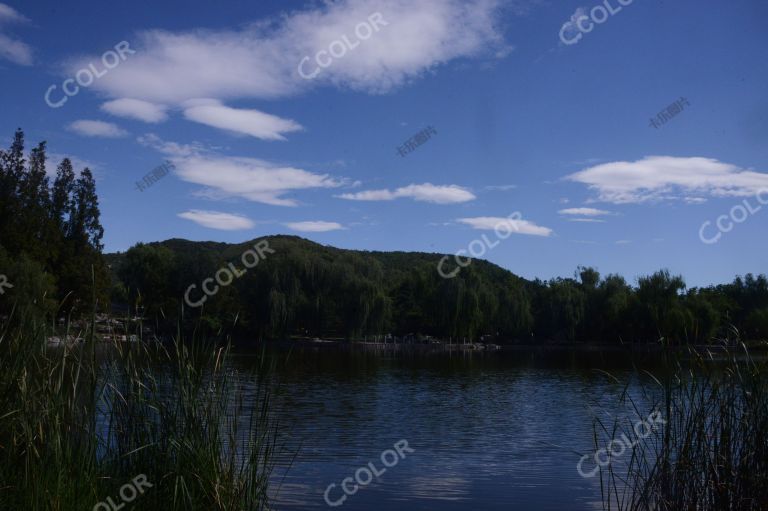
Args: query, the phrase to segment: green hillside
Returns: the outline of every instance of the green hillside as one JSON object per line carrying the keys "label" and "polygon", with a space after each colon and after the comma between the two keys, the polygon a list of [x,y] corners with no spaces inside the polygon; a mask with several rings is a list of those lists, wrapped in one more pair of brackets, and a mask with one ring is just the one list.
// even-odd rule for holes
{"label": "green hillside", "polygon": [[[452,278],[442,278],[436,268],[443,254],[357,251],[324,246],[295,236],[272,236],[235,245],[174,239],[158,243],[140,244],[125,253],[105,255],[117,283],[113,288],[113,300],[143,308],[144,315],[174,327],[183,308],[185,321],[200,318],[213,328],[229,327],[255,338],[284,338],[291,335],[353,338],[390,333],[399,336],[411,334],[478,340],[482,335],[497,342],[652,342],[662,337],[679,342],[708,342],[714,337],[728,337],[734,324],[750,339],[764,339],[768,330],[768,283],[764,276],[740,278],[725,286],[686,290],[683,280],[664,271],[640,279],[635,287],[616,274],[602,278],[593,268],[579,268],[573,278],[529,281],[486,261],[475,260]],[[218,288],[199,308],[184,303],[185,293],[194,285],[189,295],[193,303],[203,299],[202,283],[230,264],[234,270],[246,272],[226,287],[209,281],[209,289]],[[243,253],[264,240],[275,253],[264,253],[265,258],[247,272],[241,258]],[[452,258],[444,267],[449,273],[456,267]]]}

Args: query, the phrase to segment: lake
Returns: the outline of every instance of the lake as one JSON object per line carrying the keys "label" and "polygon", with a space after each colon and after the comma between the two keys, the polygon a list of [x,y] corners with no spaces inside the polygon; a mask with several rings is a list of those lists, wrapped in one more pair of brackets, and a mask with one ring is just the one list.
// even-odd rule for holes
{"label": "lake", "polygon": [[[593,425],[596,415],[610,422],[616,415],[636,422],[618,402],[627,380],[637,382],[630,362],[653,363],[654,354],[631,355],[627,350],[591,351],[580,349],[524,349],[490,352],[448,352],[440,350],[387,350],[362,347],[305,346],[291,349],[289,360],[278,369],[279,389],[276,393],[276,407],[287,452],[274,476],[274,509],[289,510],[329,508],[324,494],[331,484],[327,499],[345,510],[540,510],[575,511],[601,509],[600,477],[584,478],[576,469],[582,454],[594,454]],[[372,478],[368,463],[380,475],[354,492],[357,483],[348,480],[346,500],[342,481],[357,474],[361,482]],[[233,363],[246,372],[257,356],[241,351]],[[403,440],[408,442],[400,456],[381,455]],[[286,357],[289,351],[279,348],[279,357]],[[594,462],[586,462],[584,472],[594,467]],[[619,380],[614,381],[601,371],[608,371]],[[296,454],[286,474],[290,454]]]}

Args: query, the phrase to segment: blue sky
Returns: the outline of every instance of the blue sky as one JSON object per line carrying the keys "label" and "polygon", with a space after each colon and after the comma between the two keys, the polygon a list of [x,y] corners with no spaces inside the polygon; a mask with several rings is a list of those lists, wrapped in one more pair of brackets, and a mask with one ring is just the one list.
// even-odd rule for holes
{"label": "blue sky", "polygon": [[[684,276],[690,286],[730,281],[737,274],[766,272],[768,203],[768,131],[768,5],[758,0],[697,2],[646,0],[565,1],[441,0],[369,0],[329,2],[182,1],[105,3],[87,0],[6,2],[0,4],[0,139],[6,147],[16,126],[24,129],[30,143],[47,139],[50,153],[92,167],[97,177],[107,251],[125,250],[137,242],[173,238],[238,242],[263,235],[289,233],[341,248],[456,253],[484,235],[495,242],[494,226],[516,211],[522,215],[514,233],[481,256],[527,278],[569,276],[581,264],[630,279],[665,267]],[[101,76],[53,109],[43,97],[52,85],[51,104],[64,100],[63,82],[92,65]],[[175,170],[142,192],[134,184],[167,159]],[[437,133],[402,157],[396,149],[428,126]],[[684,97],[679,114],[654,129],[650,119]],[[325,53],[317,66],[316,53],[345,38],[347,47],[334,45],[335,58]]]}

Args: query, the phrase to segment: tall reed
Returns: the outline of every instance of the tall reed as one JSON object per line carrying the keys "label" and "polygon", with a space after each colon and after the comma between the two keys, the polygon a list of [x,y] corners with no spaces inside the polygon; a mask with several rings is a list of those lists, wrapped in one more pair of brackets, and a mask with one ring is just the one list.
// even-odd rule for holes
{"label": "tall reed", "polygon": [[264,355],[260,367],[252,374],[235,374],[229,346],[220,347],[196,338],[185,342],[178,338],[167,345],[153,342],[122,343],[97,343],[90,331],[83,333],[84,343],[54,348],[46,346],[46,328],[28,323],[24,327],[0,332],[0,509],[23,510],[87,511],[109,498],[120,505],[119,489],[142,474],[149,483],[131,504],[142,510],[255,510],[268,508],[271,475],[275,466],[277,428],[271,408],[272,384],[271,364]]}
{"label": "tall reed", "polygon": [[[664,350],[663,368],[659,374],[649,374],[641,396],[633,396],[625,389],[620,399],[641,418],[656,410],[665,422],[647,438],[638,442],[624,458],[607,466],[600,474],[604,509],[627,511],[755,511],[768,509],[768,369],[764,351],[758,355],[742,344],[729,346],[724,344],[721,349],[703,351],[692,348],[680,351]],[[601,436],[613,439],[630,434],[630,420],[616,420],[611,424],[597,419],[595,441]]]}

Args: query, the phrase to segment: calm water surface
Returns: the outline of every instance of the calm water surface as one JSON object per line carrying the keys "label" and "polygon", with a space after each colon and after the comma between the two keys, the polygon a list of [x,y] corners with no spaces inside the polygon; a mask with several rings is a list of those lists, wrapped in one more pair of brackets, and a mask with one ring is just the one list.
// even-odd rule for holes
{"label": "calm water surface", "polygon": [[[323,497],[328,485],[337,484],[330,495],[334,501],[343,495],[340,482],[371,462],[381,470],[381,453],[404,439],[414,451],[354,495],[349,496],[339,509],[375,511],[380,510],[600,510],[599,478],[585,479],[575,470],[582,453],[593,453],[593,419],[597,414],[607,418],[621,414],[617,399],[631,375],[629,353],[589,353],[564,350],[475,353],[419,352],[395,352],[366,348],[306,347],[292,349],[278,375],[281,383],[277,398],[283,440],[296,457],[288,471],[278,469],[274,482],[281,485],[274,501],[275,510],[330,509]],[[246,370],[255,357],[243,352],[237,356],[236,365]],[[622,382],[615,383],[598,370],[608,370]]]}

